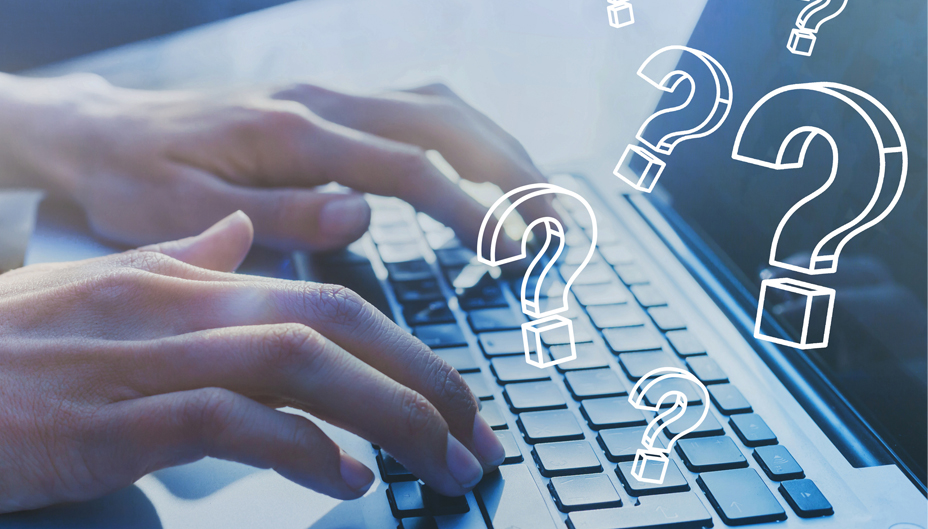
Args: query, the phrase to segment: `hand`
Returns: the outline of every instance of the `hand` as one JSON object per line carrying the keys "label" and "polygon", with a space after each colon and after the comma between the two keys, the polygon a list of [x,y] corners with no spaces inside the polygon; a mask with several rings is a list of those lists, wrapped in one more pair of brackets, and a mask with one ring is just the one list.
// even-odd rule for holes
{"label": "hand", "polygon": [[34,508],[59,502],[89,499],[127,485],[153,470],[210,456],[273,469],[294,482],[341,499],[357,498],[367,490],[375,476],[305,418],[272,409],[285,406],[295,407],[377,443],[443,495],[460,495],[474,486],[485,471],[501,463],[504,451],[487,423],[477,413],[477,402],[456,371],[352,292],[342,287],[227,274],[239,264],[252,242],[252,225],[240,211],[196,237],[82,262],[29,266],[0,276],[0,470],[0,512]]}
{"label": "hand", "polygon": [[[369,222],[370,208],[358,193],[322,193],[313,188],[333,181],[359,192],[400,197],[455,230],[468,246],[473,247],[486,210],[432,165],[424,154],[426,149],[438,149],[465,179],[498,183],[504,190],[544,180],[521,145],[488,119],[440,85],[370,97],[351,96],[308,85],[297,85],[281,90],[223,96],[190,92],[154,92],[115,88],[97,76],[81,75],[52,79],[0,78],[0,127],[8,127],[0,151],[8,182],[30,185],[38,183],[83,205],[93,230],[104,237],[123,243],[141,244],[198,233],[218,218],[240,209],[253,218],[257,242],[284,249],[329,249],[343,246],[364,234]],[[525,211],[534,218],[557,215],[548,203]]]}

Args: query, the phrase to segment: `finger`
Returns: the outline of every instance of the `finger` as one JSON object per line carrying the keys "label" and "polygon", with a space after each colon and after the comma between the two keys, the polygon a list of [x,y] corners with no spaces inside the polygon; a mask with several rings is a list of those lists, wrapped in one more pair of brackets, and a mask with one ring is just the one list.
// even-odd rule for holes
{"label": "finger", "polygon": [[133,390],[148,394],[182,391],[204,387],[220,387],[243,394],[287,402],[382,446],[401,461],[416,475],[445,495],[460,495],[473,487],[483,474],[480,463],[462,443],[451,434],[444,418],[430,401],[420,394],[400,384],[353,356],[308,327],[295,324],[284,324],[220,329],[189,334],[135,345],[130,353],[111,355],[108,363]]}
{"label": "finger", "polygon": [[259,287],[245,283],[202,283],[192,290],[185,280],[163,280],[159,289],[145,288],[146,291],[158,292],[160,303],[173,303],[181,312],[169,321],[157,326],[158,329],[171,329],[176,333],[190,333],[208,329],[267,324],[299,323],[314,329],[338,346],[399,383],[421,394],[439,410],[454,436],[475,453],[487,470],[499,464],[504,451],[477,412],[477,402],[459,374],[420,341],[414,338],[353,292],[341,286],[284,281],[262,282]]}
{"label": "finger", "polygon": [[204,388],[195,390],[151,396],[114,403],[103,408],[101,419],[109,424],[119,444],[119,449],[107,451],[109,464],[113,474],[133,473],[135,478],[157,469],[190,462],[208,456],[242,463],[262,468],[272,468],[283,476],[303,486],[340,499],[354,499],[364,494],[374,480],[374,474],[362,464],[344,452],[314,424],[305,418],[277,411],[238,394],[220,388]]}
{"label": "finger", "polygon": [[281,189],[260,189],[224,184],[219,188],[219,199],[230,207],[240,208],[254,220],[256,239],[264,245],[283,249],[297,248],[320,251],[342,248],[361,237],[369,227],[371,214],[369,205],[362,195],[357,193],[327,193],[304,189],[285,188]]}
{"label": "finger", "polygon": [[[358,130],[397,141],[439,151],[463,178],[476,182],[493,182],[507,192],[526,185],[544,182],[545,178],[535,166],[521,144],[488,118],[465,103],[443,85],[431,85],[416,91],[394,92],[372,97],[365,97],[345,94],[310,85],[299,85],[277,93],[274,97],[299,102],[324,119]],[[526,203],[518,209],[529,221],[547,216],[560,218],[548,199]]]}
{"label": "finger", "polygon": [[156,252],[172,257],[190,265],[216,271],[231,272],[238,268],[250,249],[253,237],[253,228],[250,219],[241,211],[236,211],[198,235],[178,240],[146,246],[138,249],[139,252]]}

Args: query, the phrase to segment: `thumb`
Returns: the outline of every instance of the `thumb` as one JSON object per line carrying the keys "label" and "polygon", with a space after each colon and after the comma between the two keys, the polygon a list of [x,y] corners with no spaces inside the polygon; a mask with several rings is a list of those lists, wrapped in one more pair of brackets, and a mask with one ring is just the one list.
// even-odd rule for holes
{"label": "thumb", "polygon": [[159,252],[198,267],[224,272],[231,272],[238,268],[250,249],[254,234],[252,223],[248,216],[241,211],[236,211],[198,235],[178,240],[143,247],[138,250]]}

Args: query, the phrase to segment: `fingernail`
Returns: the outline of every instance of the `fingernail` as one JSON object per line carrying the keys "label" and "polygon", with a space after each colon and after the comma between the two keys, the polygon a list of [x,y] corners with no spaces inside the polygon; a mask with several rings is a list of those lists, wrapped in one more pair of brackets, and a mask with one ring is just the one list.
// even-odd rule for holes
{"label": "fingernail", "polygon": [[453,478],[465,489],[470,490],[480,481],[483,475],[483,470],[479,462],[470,451],[449,433],[448,436],[446,460],[448,468]]}
{"label": "fingernail", "polygon": [[342,198],[331,199],[321,208],[319,219],[319,228],[324,234],[335,237],[341,237],[353,235],[358,235],[368,228],[370,220],[370,208],[362,195],[346,195]]}
{"label": "fingernail", "polygon": [[248,217],[240,210],[237,211],[225,217],[206,230],[200,235],[204,235],[223,230],[224,229],[233,223]]}
{"label": "fingernail", "polygon": [[474,446],[479,458],[485,466],[496,467],[500,465],[505,458],[505,452],[504,448],[490,426],[478,412],[475,416],[473,432]]}
{"label": "fingernail", "polygon": [[357,493],[365,492],[374,481],[374,475],[368,468],[361,463],[342,451],[340,459],[340,472],[343,479],[347,486]]}

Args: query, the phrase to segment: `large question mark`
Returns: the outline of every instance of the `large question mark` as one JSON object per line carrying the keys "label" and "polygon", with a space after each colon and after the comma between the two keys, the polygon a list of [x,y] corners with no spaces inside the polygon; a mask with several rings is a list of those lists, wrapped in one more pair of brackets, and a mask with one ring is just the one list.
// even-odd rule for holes
{"label": "large question mark", "polygon": [[[651,115],[640,128],[636,136],[639,141],[657,153],[665,155],[671,154],[675,146],[684,141],[709,135],[719,128],[729,114],[732,98],[732,88],[730,79],[724,68],[713,58],[704,52],[684,46],[668,46],[653,53],[640,67],[637,74],[655,87],[665,92],[675,92],[684,80],[688,81],[689,91],[686,101],[680,105],[659,111]],[[637,145],[628,144],[613,173],[636,189],[650,193],[664,169],[665,163],[647,150]],[[702,83],[696,83],[692,75],[684,71],[675,69],[659,78],[661,72],[654,60],[663,54],[678,51],[690,54],[699,59],[714,80],[714,86],[706,86]],[[654,126],[656,122],[663,122],[665,116],[683,109],[689,105],[697,93],[707,90],[714,95],[710,99],[703,97],[697,98],[698,104],[706,105],[705,111],[698,114],[706,116],[702,121],[687,129],[674,131],[658,137],[654,133],[661,130]],[[632,163],[643,163],[645,167],[640,176],[632,174],[623,174],[623,168]]]}
{"label": "large question mark", "polygon": [[[641,410],[657,412],[657,414],[648,424],[642,438],[643,449],[637,449],[632,469],[632,475],[641,482],[663,484],[669,463],[669,454],[676,441],[697,428],[705,419],[708,413],[709,394],[704,385],[691,373],[683,369],[672,367],[662,367],[651,371],[639,379],[629,394],[628,399],[631,405]],[[658,435],[672,423],[683,417],[686,413],[688,402],[686,395],[682,392],[674,389],[663,392],[658,399],[648,398],[654,405],[649,405],[644,401],[646,394],[658,391],[654,389],[659,383],[675,379],[681,379],[692,383],[700,389],[703,394],[703,410],[701,416],[690,426],[671,438],[666,447],[655,446]],[[660,464],[660,478],[648,477],[654,471],[649,469],[649,462]],[[661,412],[661,405],[670,398],[674,399],[672,406]]]}
{"label": "large question mark", "polygon": [[[908,167],[908,153],[902,130],[893,115],[877,100],[865,92],[839,83],[819,82],[785,86],[769,93],[757,102],[745,118],[736,137],[732,153],[733,159],[776,170],[802,168],[808,147],[814,138],[821,136],[831,145],[832,163],[830,175],[822,186],[793,205],[779,223],[772,242],[769,263],[774,266],[810,275],[835,273],[842,249],[852,238],[883,220],[896,205],[904,189]],[[807,264],[803,266],[783,261],[777,252],[781,234],[797,211],[824,193],[834,183],[839,171],[839,149],[835,138],[827,131],[810,123],[809,113],[797,108],[796,98],[801,95],[805,104],[820,109],[835,105],[844,112],[818,113],[834,119],[831,125],[840,136],[849,137],[846,111],[853,111],[864,120],[876,144],[879,160],[879,170],[872,180],[874,187],[871,198],[861,213],[821,238],[814,247]],[[754,333],[756,338],[801,349],[823,348],[828,346],[835,291],[814,284],[787,278],[763,279],[759,300]],[[805,311],[799,342],[765,335],[761,328],[765,299],[771,289],[805,297]],[[776,137],[770,137],[768,123],[779,121],[787,126],[779,132],[791,130],[777,145]],[[827,300],[826,310],[813,310],[813,301]],[[741,142],[746,133],[752,140]],[[845,168],[844,173],[854,170]]]}
{"label": "large question mark", "polygon": [[617,28],[625,27],[634,23],[634,16],[633,7],[628,0],[609,0],[610,4],[607,9],[609,17],[610,26]]}
{"label": "large question mark", "polygon": [[794,54],[806,56],[811,56],[817,38],[816,34],[824,23],[836,17],[845,9],[848,0],[812,0],[799,14],[796,21],[796,28],[792,29],[787,45],[788,49]]}
{"label": "large question mark", "polygon": [[[594,212],[588,202],[577,193],[552,184],[543,183],[523,186],[515,189],[500,197],[487,212],[478,235],[477,246],[478,261],[491,266],[500,266],[523,259],[527,256],[527,245],[532,229],[541,224],[545,227],[545,241],[525,273],[521,288],[521,305],[523,313],[536,319],[522,324],[523,340],[526,362],[539,368],[543,368],[574,360],[577,355],[572,321],[558,314],[568,310],[569,289],[593,255],[597,240],[597,225]],[[524,231],[521,242],[521,253],[517,255],[498,255],[498,245],[506,220],[515,213],[517,207],[530,200],[545,200],[545,196],[554,194],[575,199],[588,211],[591,222],[590,247],[585,258],[572,275],[566,279],[560,306],[556,304],[542,311],[543,283],[563,251],[565,244],[565,234],[562,224],[554,217],[544,217],[532,221]],[[546,361],[541,344],[541,335],[546,332],[566,327],[568,333],[571,356]],[[551,246],[556,244],[556,251],[538,275],[533,293],[527,292],[527,286],[535,268]],[[484,251],[484,237],[491,220],[495,215],[498,220],[490,239],[488,258]],[[532,344],[537,354],[537,360],[531,359]]]}

